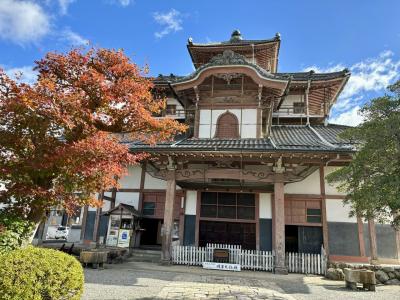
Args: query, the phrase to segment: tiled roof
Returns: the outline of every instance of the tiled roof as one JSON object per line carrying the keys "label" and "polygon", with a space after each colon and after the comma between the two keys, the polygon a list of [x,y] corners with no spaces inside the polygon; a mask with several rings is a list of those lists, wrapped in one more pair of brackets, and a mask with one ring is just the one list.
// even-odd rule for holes
{"label": "tiled roof", "polygon": [[331,152],[350,152],[354,151],[350,142],[339,138],[336,136],[349,127],[337,125],[329,125],[327,126],[319,125],[311,127],[304,125],[276,125],[271,127],[271,138],[218,139],[192,138],[152,145],[145,144],[138,142],[131,142],[129,146],[132,151],[254,151],[259,152],[292,151]]}
{"label": "tiled roof", "polygon": [[274,73],[275,75],[280,76],[285,76],[292,77],[293,82],[294,81],[306,81],[310,79],[313,81],[317,81],[334,79],[342,77],[347,75],[350,74],[348,69],[344,69],[344,70],[336,72],[324,73],[316,73],[312,71],[308,72],[303,72],[281,73]]}
{"label": "tiled roof", "polygon": [[356,143],[352,142],[351,142],[338,137],[338,135],[344,131],[345,130],[352,127],[342,125],[330,124],[329,126],[317,125],[313,125],[313,129],[317,131],[327,142],[333,145],[338,146],[350,147]]}
{"label": "tiled roof", "polygon": [[281,125],[283,126],[273,126],[271,132],[271,138],[274,142],[277,148],[283,150],[298,150],[327,151],[334,150],[330,147],[319,138],[309,127],[310,126],[286,125],[287,126]]}
{"label": "tiled roof", "polygon": [[[320,81],[341,78],[349,74],[349,72],[347,69],[337,72],[326,73],[304,72],[279,73],[270,73],[255,65],[249,63],[245,63],[247,64],[260,69],[260,73],[265,76],[269,77],[273,79],[281,79],[286,80],[290,78],[294,81],[306,81],[310,79],[313,81]],[[172,75],[160,75],[152,80],[155,83],[170,83],[179,82],[194,77],[198,73],[197,71],[187,76],[181,76],[170,74]],[[214,64],[206,64],[206,67],[212,65]]]}

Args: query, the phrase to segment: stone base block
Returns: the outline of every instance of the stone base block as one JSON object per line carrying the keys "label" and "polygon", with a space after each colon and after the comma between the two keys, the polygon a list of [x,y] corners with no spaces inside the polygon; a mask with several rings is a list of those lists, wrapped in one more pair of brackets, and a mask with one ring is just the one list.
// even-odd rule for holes
{"label": "stone base block", "polygon": [[288,271],[286,267],[275,267],[274,269],[274,273],[277,274],[284,275],[288,275]]}

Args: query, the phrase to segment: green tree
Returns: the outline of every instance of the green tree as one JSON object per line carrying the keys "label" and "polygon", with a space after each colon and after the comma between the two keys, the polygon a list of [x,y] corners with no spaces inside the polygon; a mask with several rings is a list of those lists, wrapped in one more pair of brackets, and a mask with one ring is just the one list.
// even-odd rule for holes
{"label": "green tree", "polygon": [[390,220],[393,226],[398,229],[400,228],[400,115],[400,80],[393,85],[388,87],[388,93],[372,100],[361,109],[361,113],[365,121],[357,127],[346,130],[341,137],[355,141],[357,150],[350,164],[335,171],[327,176],[328,182],[338,184],[338,189],[348,194],[344,202],[351,205],[351,215],[356,215],[366,219],[374,218],[379,222]]}

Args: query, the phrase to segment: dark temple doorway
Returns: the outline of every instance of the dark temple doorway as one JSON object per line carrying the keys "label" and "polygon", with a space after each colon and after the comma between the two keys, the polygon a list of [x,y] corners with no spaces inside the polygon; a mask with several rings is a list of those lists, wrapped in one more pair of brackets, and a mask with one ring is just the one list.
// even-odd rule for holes
{"label": "dark temple doorway", "polygon": [[305,226],[289,225],[285,225],[285,252],[291,252],[308,253],[317,254],[321,253],[321,247],[323,243],[323,236],[322,227],[312,226]]}
{"label": "dark temple doorway", "polygon": [[160,235],[160,230],[162,221],[158,219],[146,218],[144,218],[140,221],[141,227],[143,230],[141,234],[140,244],[143,245],[159,245],[161,244]]}

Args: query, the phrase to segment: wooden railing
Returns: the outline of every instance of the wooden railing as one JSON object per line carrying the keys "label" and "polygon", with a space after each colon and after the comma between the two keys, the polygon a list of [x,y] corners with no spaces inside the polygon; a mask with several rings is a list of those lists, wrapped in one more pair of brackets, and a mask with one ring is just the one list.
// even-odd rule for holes
{"label": "wooden railing", "polygon": [[[229,263],[240,264],[241,269],[267,271],[273,271],[274,265],[274,251],[248,250],[243,249],[238,245],[216,244],[207,244],[206,247],[184,246],[177,245],[173,247],[172,256],[172,261],[174,264],[187,265],[202,265],[203,262],[212,262],[214,249],[225,249],[229,250]],[[286,253],[286,264],[289,273],[299,273],[323,275],[326,273],[327,259],[323,247],[320,254],[296,253]]]}

